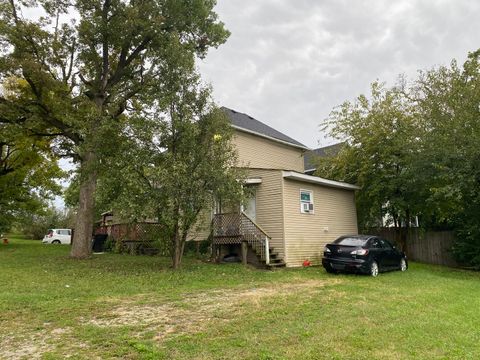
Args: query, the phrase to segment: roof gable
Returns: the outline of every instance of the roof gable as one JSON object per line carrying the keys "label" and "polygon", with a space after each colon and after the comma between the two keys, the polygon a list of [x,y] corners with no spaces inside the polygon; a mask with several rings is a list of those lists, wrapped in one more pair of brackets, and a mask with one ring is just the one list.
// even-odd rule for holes
{"label": "roof gable", "polygon": [[304,160],[304,166],[306,171],[314,171],[317,165],[315,161],[319,158],[324,158],[335,157],[340,151],[345,144],[344,142],[331,145],[320,148],[314,149],[305,153]]}
{"label": "roof gable", "polygon": [[221,108],[227,115],[231,122],[233,127],[241,131],[244,131],[250,133],[292,146],[303,149],[308,150],[306,146],[284,134],[261,122],[246,114],[238,112],[234,110],[224,107]]}

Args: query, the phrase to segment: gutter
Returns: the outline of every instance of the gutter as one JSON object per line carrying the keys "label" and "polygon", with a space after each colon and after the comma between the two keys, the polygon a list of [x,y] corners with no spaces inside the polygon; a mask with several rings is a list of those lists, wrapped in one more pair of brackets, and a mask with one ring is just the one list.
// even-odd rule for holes
{"label": "gutter", "polygon": [[282,171],[283,178],[294,180],[311,183],[330,187],[351,190],[358,190],[362,189],[359,186],[343,182],[336,181],[330,180],[315,176],[308,175],[292,171]]}
{"label": "gutter", "polygon": [[295,147],[306,151],[311,149],[303,145],[300,145],[296,144],[286,141],[275,138],[264,134],[260,133],[232,124],[231,125],[232,127],[237,130],[241,131],[258,136],[277,142],[293,147]]}

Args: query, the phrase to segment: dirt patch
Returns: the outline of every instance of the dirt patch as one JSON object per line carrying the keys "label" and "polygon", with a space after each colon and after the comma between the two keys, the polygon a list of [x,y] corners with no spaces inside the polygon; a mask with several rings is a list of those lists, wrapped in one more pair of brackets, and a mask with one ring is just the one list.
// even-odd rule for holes
{"label": "dirt patch", "polygon": [[258,287],[247,289],[231,289],[210,291],[186,296],[179,302],[156,305],[146,305],[124,304],[114,308],[100,318],[88,319],[83,322],[101,327],[124,326],[140,326],[148,331],[155,330],[157,334],[156,339],[161,340],[169,334],[181,335],[187,333],[195,333],[204,329],[212,321],[230,321],[232,310],[243,309],[250,307],[259,307],[266,298],[283,297],[301,292],[305,295],[314,293],[326,285],[337,284],[339,280],[334,282],[330,281],[310,280],[296,283],[280,284],[272,284],[265,287]]}
{"label": "dirt patch", "polygon": [[[108,299],[112,306],[110,310],[96,317],[85,317],[79,320],[81,325],[92,325],[104,328],[126,326],[139,327],[133,331],[139,337],[146,332],[154,332],[156,341],[161,341],[166,337],[197,333],[204,330],[213,322],[227,322],[237,318],[244,312],[254,308],[261,308],[266,302],[301,293],[305,297],[312,296],[325,286],[339,283],[342,280],[307,280],[299,279],[295,282],[269,284],[265,286],[240,289],[226,289],[203,292],[185,295],[180,301],[165,302],[153,304],[144,302],[151,300],[148,294],[126,299]],[[55,327],[53,323],[44,323],[39,329],[25,328],[19,324],[20,332],[8,335],[0,333],[0,359],[41,359],[45,353],[52,352],[56,354],[60,351],[66,359],[80,349],[88,349],[89,345],[79,341],[75,338],[74,329],[67,327],[63,328]],[[329,291],[322,291],[323,296],[330,297]],[[96,357],[91,353],[91,359]]]}
{"label": "dirt patch", "polygon": [[[44,353],[55,350],[56,344],[65,342],[65,339],[72,335],[72,328],[48,328],[48,324],[44,329],[29,333],[17,333],[7,337],[7,336],[0,337],[0,359],[41,359]],[[75,341],[75,348],[83,348],[87,346],[86,344]],[[67,358],[69,357],[66,353],[63,357]],[[72,347],[70,343],[69,347]]]}
{"label": "dirt patch", "polygon": [[42,353],[52,350],[46,341],[47,335],[47,331],[38,331],[37,333],[22,336],[8,337],[0,337],[0,350],[1,348],[0,357],[2,359],[40,359]]}

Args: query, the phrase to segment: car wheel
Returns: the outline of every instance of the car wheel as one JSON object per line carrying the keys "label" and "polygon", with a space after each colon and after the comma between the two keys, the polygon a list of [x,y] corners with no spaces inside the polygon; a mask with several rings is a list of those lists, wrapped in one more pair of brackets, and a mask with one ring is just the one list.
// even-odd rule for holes
{"label": "car wheel", "polygon": [[403,258],[402,257],[400,264],[400,269],[402,272],[406,271],[408,267],[405,259]]}
{"label": "car wheel", "polygon": [[373,277],[377,277],[379,273],[379,268],[377,262],[373,261],[370,266],[370,275]]}
{"label": "car wheel", "polygon": [[62,243],[58,240],[54,240],[53,239],[52,244],[59,244]]}

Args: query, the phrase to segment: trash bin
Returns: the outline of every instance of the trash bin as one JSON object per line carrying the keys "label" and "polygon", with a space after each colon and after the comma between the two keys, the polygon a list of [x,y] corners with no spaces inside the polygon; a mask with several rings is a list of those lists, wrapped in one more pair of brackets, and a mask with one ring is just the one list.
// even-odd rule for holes
{"label": "trash bin", "polygon": [[108,236],[107,234],[96,234],[95,236],[94,234],[93,244],[92,249],[93,247],[93,252],[103,252],[104,250],[106,240]]}

